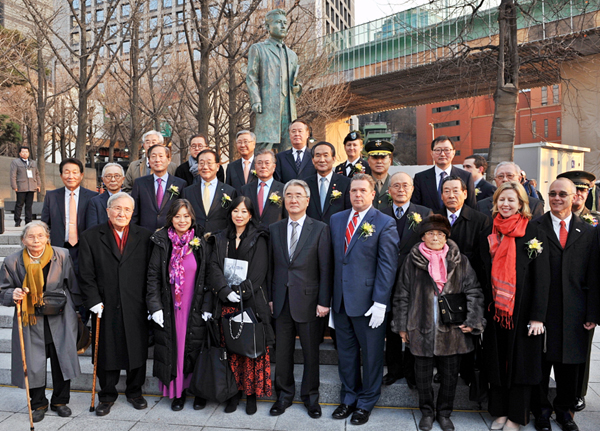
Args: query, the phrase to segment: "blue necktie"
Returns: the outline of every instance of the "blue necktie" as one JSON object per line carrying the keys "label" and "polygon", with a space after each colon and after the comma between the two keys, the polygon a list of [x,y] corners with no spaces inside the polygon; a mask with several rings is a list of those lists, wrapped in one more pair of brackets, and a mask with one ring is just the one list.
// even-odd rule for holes
{"label": "blue necktie", "polygon": [[399,219],[403,217],[404,212],[402,207],[397,207],[396,210],[396,218]]}
{"label": "blue necktie", "polygon": [[295,161],[296,169],[299,171],[301,163],[302,162],[300,156],[301,151],[297,150],[296,153],[296,157]]}
{"label": "blue necktie", "polygon": [[321,210],[323,211],[324,209],[325,201],[327,193],[327,189],[326,184],[327,179],[325,178],[320,178],[320,182],[321,182],[319,194],[320,194],[320,198]]}
{"label": "blue necktie", "polygon": [[438,193],[440,205],[442,207],[444,206],[441,198],[442,192],[442,184],[444,179],[448,174],[444,171],[440,173],[440,179],[438,189]]}

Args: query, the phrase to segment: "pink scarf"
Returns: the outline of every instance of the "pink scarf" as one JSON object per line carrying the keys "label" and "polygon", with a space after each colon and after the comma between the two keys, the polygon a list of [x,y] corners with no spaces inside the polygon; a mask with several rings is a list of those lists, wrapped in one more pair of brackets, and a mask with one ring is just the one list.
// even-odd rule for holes
{"label": "pink scarf", "polygon": [[183,265],[184,258],[189,250],[189,243],[194,237],[194,230],[193,228],[187,231],[183,236],[179,237],[173,227],[169,227],[168,232],[168,236],[172,243],[173,247],[171,255],[169,271],[169,282],[174,286],[175,306],[177,309],[181,309],[182,298],[182,294],[185,278],[185,271]]}
{"label": "pink scarf", "polygon": [[426,247],[425,243],[423,242],[419,245],[419,249],[423,256],[429,261],[428,270],[430,275],[436,284],[439,291],[441,293],[445,284],[447,281],[447,272],[445,264],[445,261],[449,248],[446,243],[442,249],[443,250],[432,250]]}

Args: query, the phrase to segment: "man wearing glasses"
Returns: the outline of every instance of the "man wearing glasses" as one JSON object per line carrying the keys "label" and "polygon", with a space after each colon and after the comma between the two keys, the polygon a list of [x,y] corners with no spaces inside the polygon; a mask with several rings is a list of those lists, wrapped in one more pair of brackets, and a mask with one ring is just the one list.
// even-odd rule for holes
{"label": "man wearing glasses", "polygon": [[[199,153],[208,148],[207,140],[205,134],[195,134],[190,139],[188,150],[188,160],[178,166],[175,172],[175,176],[185,180],[189,186],[199,181],[198,167],[196,159]],[[223,183],[225,180],[225,175],[223,167],[220,165],[217,175],[217,179]]]}
{"label": "man wearing glasses", "polygon": [[236,189],[239,195],[242,191],[242,187],[247,184],[255,183],[257,178],[255,167],[254,152],[256,144],[256,138],[255,134],[247,130],[242,130],[236,134],[236,146],[237,152],[240,156],[240,159],[233,161],[228,165],[227,170],[226,183]]}
{"label": "man wearing glasses", "polygon": [[197,160],[199,176],[201,181],[191,186],[184,189],[182,197],[189,200],[194,209],[197,224],[204,227],[205,231],[215,233],[226,228],[227,224],[227,211],[232,201],[238,194],[234,188],[218,180],[217,175],[220,165],[220,159],[217,153],[211,149],[206,149],[199,153]]}
{"label": "man wearing glasses", "polygon": [[[512,181],[519,182],[521,168],[514,162],[505,161],[499,163],[496,167],[494,175],[494,179],[497,187],[498,187],[505,182]],[[529,206],[532,213],[532,220],[536,219],[544,214],[544,205],[542,201],[533,197],[529,197]],[[486,215],[491,219],[492,217],[493,197],[489,197],[479,201],[477,204],[477,209]]]}
{"label": "man wearing glasses", "polygon": [[470,172],[451,166],[455,153],[454,143],[447,136],[441,135],[433,140],[431,146],[431,153],[434,164],[432,168],[416,174],[414,178],[414,192],[412,198],[413,203],[430,208],[435,212],[443,208],[443,203],[441,197],[441,185],[444,178],[448,176],[456,176],[462,179],[467,186],[467,198],[465,204],[473,208],[477,208],[477,204],[473,179]]}
{"label": "man wearing glasses", "polygon": [[125,173],[123,167],[116,163],[107,163],[102,170],[102,179],[106,192],[98,195],[92,198],[89,203],[86,212],[86,224],[88,229],[96,225],[108,222],[108,216],[106,211],[108,199],[114,194],[120,192],[125,178]]}

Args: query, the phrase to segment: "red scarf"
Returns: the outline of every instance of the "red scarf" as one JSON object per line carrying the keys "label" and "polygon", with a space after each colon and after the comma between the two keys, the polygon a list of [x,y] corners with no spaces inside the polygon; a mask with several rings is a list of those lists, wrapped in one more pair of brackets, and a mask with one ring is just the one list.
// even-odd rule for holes
{"label": "red scarf", "polygon": [[493,222],[493,232],[488,237],[492,262],[491,278],[493,298],[495,305],[495,313],[494,320],[500,323],[501,326],[508,329],[512,329],[514,325],[512,319],[516,289],[516,251],[515,238],[524,236],[528,222],[528,219],[524,217],[520,214],[516,214],[508,218],[503,218],[501,215],[497,214]]}
{"label": "red scarf", "polygon": [[112,231],[118,248],[122,256],[128,237],[129,229],[129,225],[128,225],[124,228],[122,236],[119,235],[113,225],[109,219],[108,223]]}

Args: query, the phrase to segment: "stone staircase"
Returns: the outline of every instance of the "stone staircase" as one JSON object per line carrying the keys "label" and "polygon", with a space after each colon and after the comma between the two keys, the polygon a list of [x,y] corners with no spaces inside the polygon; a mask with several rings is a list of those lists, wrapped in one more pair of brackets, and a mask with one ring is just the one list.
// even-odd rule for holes
{"label": "stone staircase", "polygon": [[[337,404],[339,400],[340,386],[337,363],[337,353],[330,339],[326,339],[320,348],[320,402]],[[14,308],[0,306],[0,385],[11,385],[11,335],[13,322]],[[378,406],[418,407],[418,392],[409,388],[404,378],[389,386],[384,386]],[[93,366],[91,362],[91,347],[84,354],[80,355],[82,374],[72,382],[71,386],[73,390],[91,391],[92,386]],[[8,255],[21,249],[17,229],[11,230],[0,236],[0,262]],[[479,409],[480,405],[468,399],[468,388],[460,378],[455,404],[455,409]],[[152,394],[160,394],[158,386],[158,380],[152,376],[153,356],[153,348],[150,348],[147,366],[147,375],[143,393]],[[302,373],[302,354],[299,340],[296,340],[295,362],[296,394],[299,401],[300,385]],[[125,373],[122,372],[118,389],[121,393],[125,391]],[[50,370],[48,366],[47,380],[48,387],[52,387],[52,380]],[[272,375],[273,377],[276,364],[272,365]]]}

